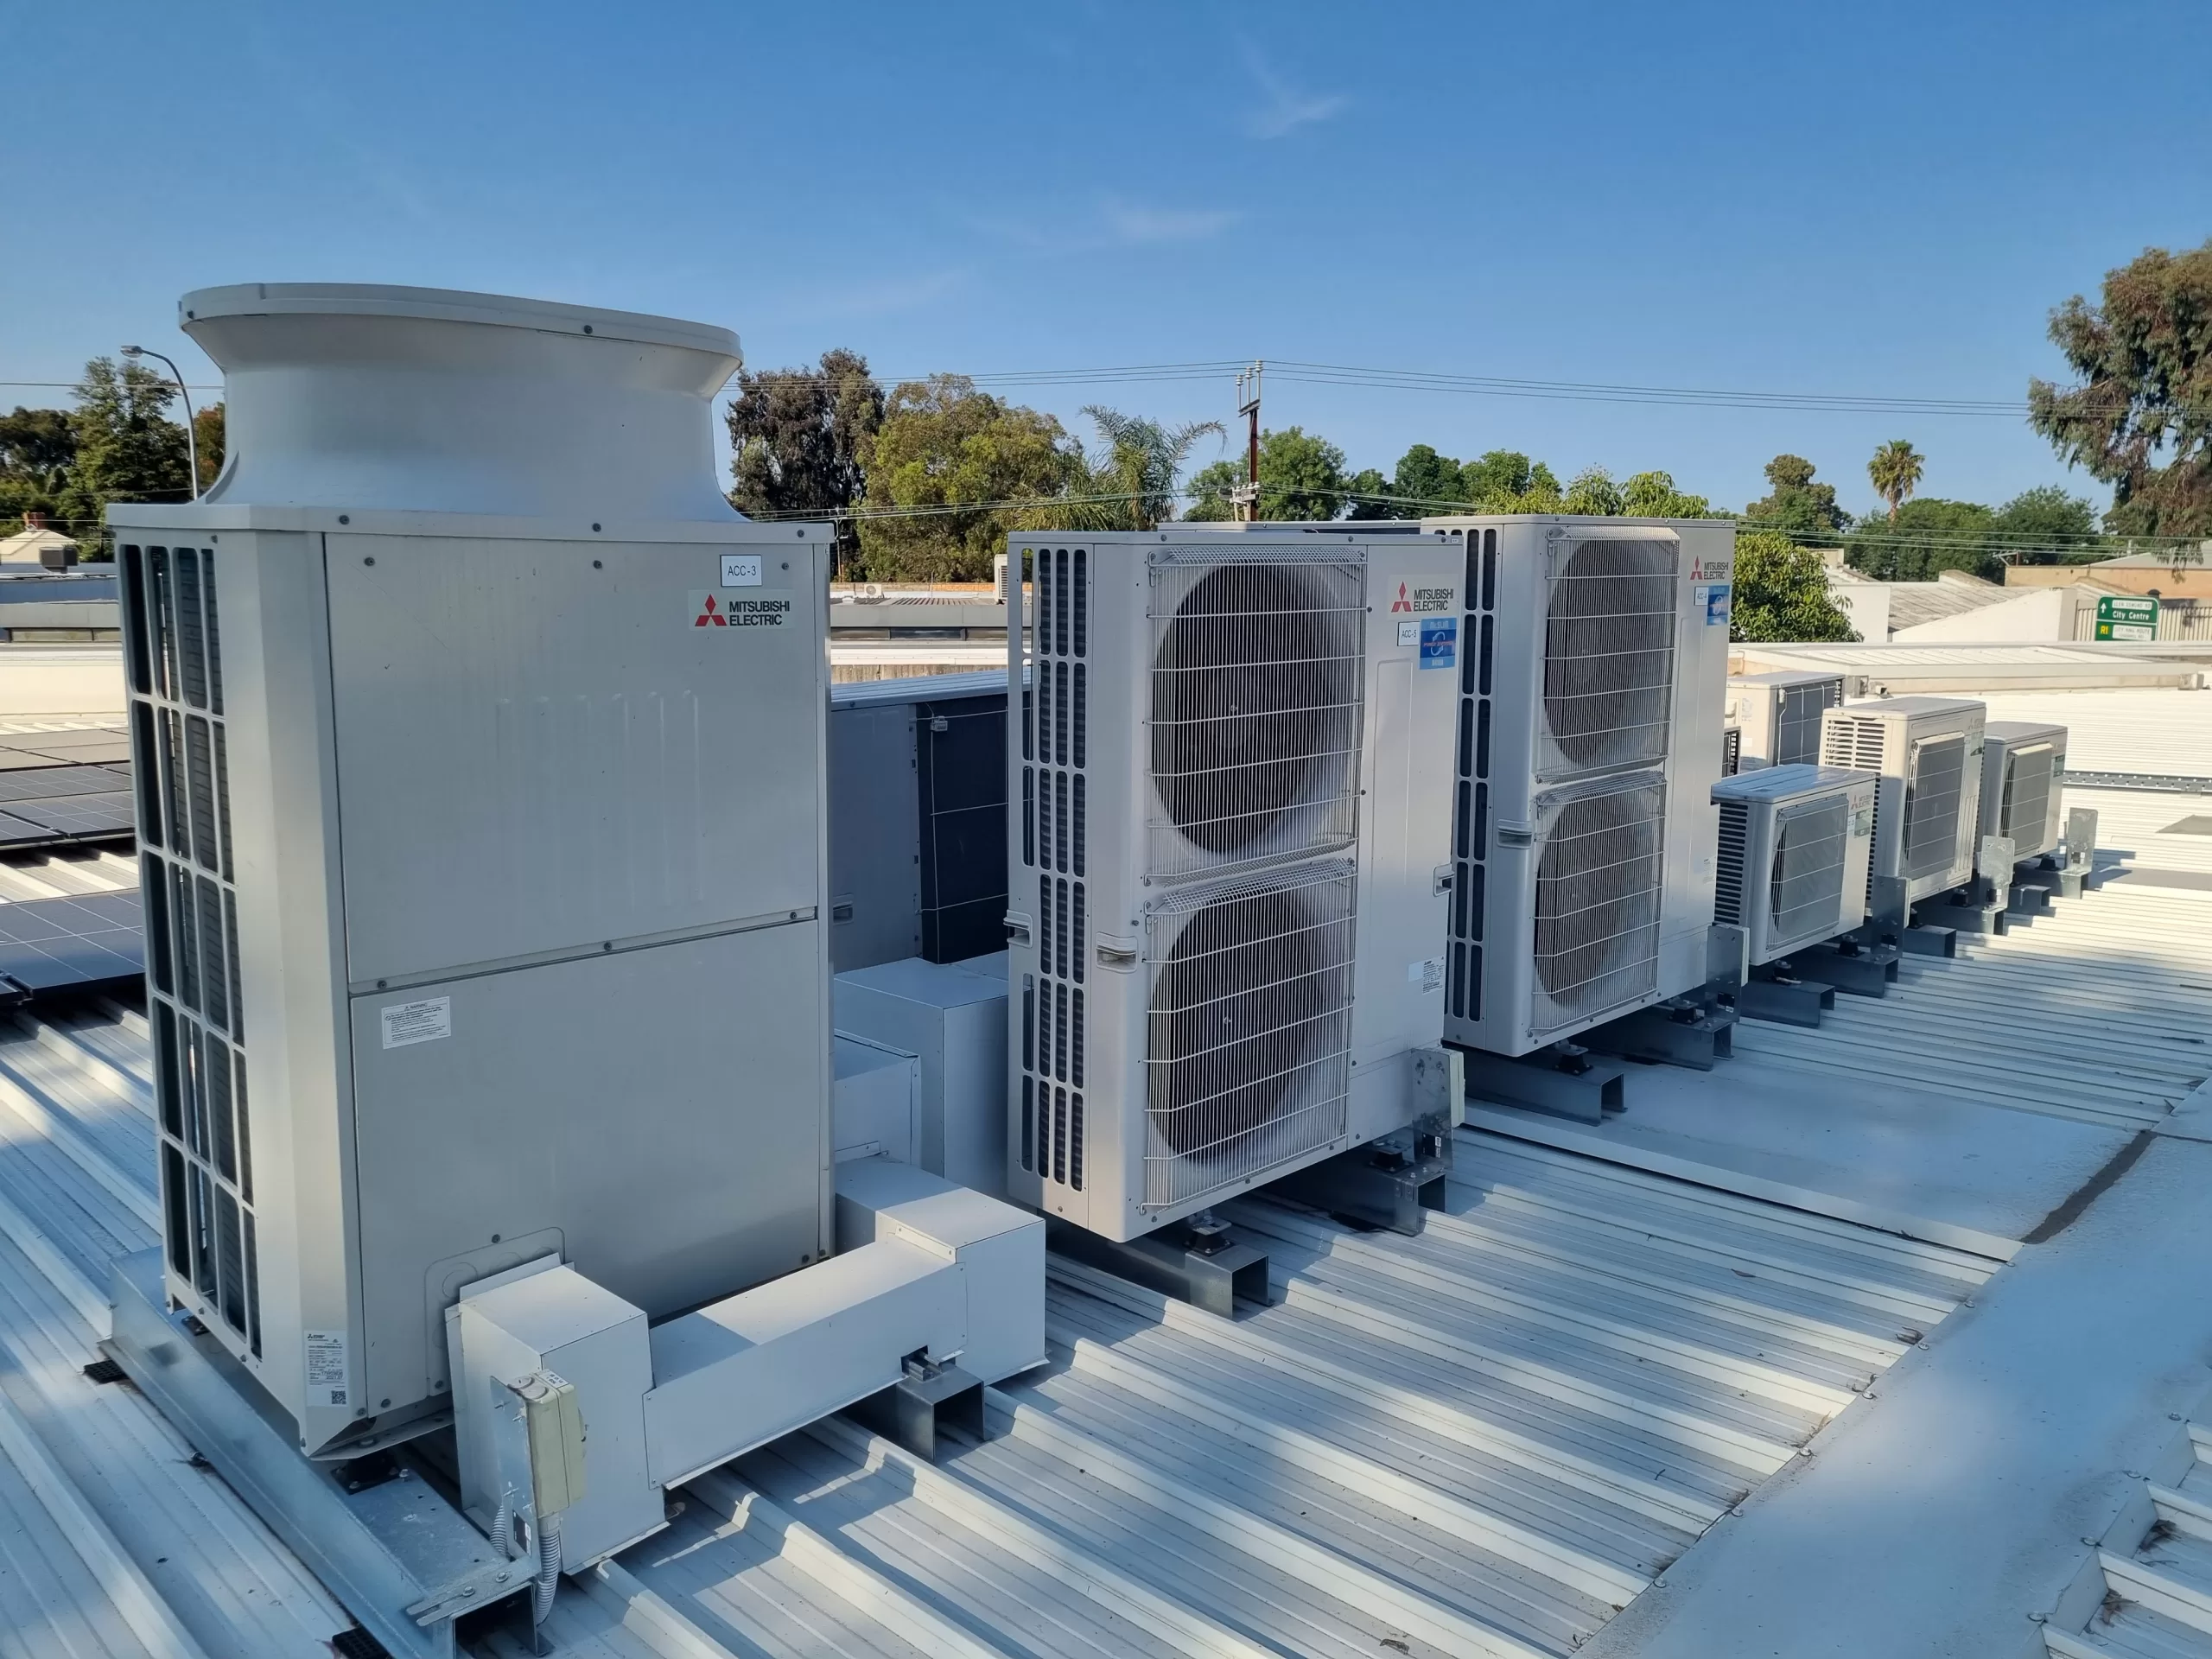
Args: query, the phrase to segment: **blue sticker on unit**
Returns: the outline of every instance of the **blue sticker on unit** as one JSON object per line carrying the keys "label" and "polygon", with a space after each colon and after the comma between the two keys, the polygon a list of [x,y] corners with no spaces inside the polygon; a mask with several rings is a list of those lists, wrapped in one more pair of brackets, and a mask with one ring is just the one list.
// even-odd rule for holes
{"label": "blue sticker on unit", "polygon": [[1726,584],[1713,584],[1707,590],[1706,607],[1706,621],[1708,626],[1726,626],[1730,620],[1731,588]]}
{"label": "blue sticker on unit", "polygon": [[1421,669],[1450,669],[1456,666],[1457,618],[1424,618],[1420,624],[1419,664]]}

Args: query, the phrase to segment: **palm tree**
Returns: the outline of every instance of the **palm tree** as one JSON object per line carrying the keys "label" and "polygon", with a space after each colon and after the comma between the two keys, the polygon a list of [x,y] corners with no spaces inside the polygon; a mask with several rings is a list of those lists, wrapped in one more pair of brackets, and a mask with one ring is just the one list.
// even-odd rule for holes
{"label": "palm tree", "polygon": [[1086,459],[1087,480],[1078,478],[1077,493],[1103,499],[1076,503],[1058,516],[1065,529],[1150,529],[1173,517],[1182,465],[1198,438],[1209,433],[1225,440],[1225,428],[1217,421],[1193,422],[1171,429],[1149,418],[1126,415],[1101,405],[1090,405],[1082,411],[1096,424],[1104,446],[1101,452]]}
{"label": "palm tree", "polygon": [[1912,494],[1923,474],[1924,458],[1915,450],[1908,440],[1892,440],[1878,448],[1866,467],[1871,482],[1888,504],[1890,522],[1894,525],[1901,504]]}

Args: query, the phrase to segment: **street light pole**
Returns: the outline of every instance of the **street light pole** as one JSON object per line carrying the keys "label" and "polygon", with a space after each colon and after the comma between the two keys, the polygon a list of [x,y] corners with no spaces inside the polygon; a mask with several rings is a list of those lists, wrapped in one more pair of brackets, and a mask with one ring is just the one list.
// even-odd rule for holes
{"label": "street light pole", "polygon": [[194,417],[188,391],[175,362],[166,356],[136,345],[126,345],[121,348],[123,357],[134,362],[142,358],[152,357],[167,365],[182,398],[187,417],[184,424],[187,438],[191,499],[196,501],[200,493],[198,478]]}

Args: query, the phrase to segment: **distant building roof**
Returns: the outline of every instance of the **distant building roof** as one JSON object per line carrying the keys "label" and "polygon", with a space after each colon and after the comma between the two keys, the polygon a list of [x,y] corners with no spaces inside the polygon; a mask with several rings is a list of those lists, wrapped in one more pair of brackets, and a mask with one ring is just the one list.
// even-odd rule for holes
{"label": "distant building roof", "polygon": [[2164,551],[2134,553],[2096,562],[2089,569],[2107,569],[2176,568],[2177,559],[2182,569],[2212,569],[2212,540],[2209,540],[2195,550],[2183,549]]}
{"label": "distant building roof", "polygon": [[39,563],[47,550],[73,546],[73,538],[41,525],[32,525],[5,537],[0,537],[0,563]]}

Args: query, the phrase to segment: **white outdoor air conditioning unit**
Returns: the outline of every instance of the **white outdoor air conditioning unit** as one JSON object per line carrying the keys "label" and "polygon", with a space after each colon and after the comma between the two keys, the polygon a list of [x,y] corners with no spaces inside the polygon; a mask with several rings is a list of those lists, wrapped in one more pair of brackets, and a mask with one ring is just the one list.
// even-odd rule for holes
{"label": "white outdoor air conditioning unit", "polygon": [[1174,529],[1157,532],[1014,537],[1009,554],[1031,568],[1032,693],[1009,709],[1009,1177],[1011,1196],[1112,1239],[1128,1240],[1413,1122],[1412,1051],[1436,1044],[1442,1020],[1450,779],[1429,760],[1449,747],[1460,648],[1459,550],[1440,536]]}
{"label": "white outdoor air conditioning unit", "polygon": [[709,399],[740,360],[728,330],[618,312],[426,289],[258,283],[187,295],[181,324],[226,371],[231,442],[221,480],[196,504],[115,506],[140,820],[168,1295],[203,1321],[283,1410],[308,1452],[435,1421],[451,1402],[444,1314],[462,1285],[552,1255],[656,1318],[785,1274],[831,1249],[823,806],[825,529],[742,521],[715,488]]}
{"label": "white outdoor air conditioning unit", "polygon": [[1746,772],[1763,766],[1817,763],[1820,754],[1824,711],[1843,702],[1843,677],[1840,673],[1787,671],[1731,677],[1726,683],[1726,718],[1742,731],[1738,771]]}
{"label": "white outdoor air conditioning unit", "polygon": [[1974,701],[1923,696],[1885,699],[1830,709],[1824,716],[1821,764],[1875,773],[1880,779],[1868,889],[1870,917],[1887,925],[1904,925],[1913,903],[1961,886],[1973,876],[1982,779],[1985,706]]}
{"label": "white outdoor air conditioning unit", "polygon": [[1794,763],[1723,779],[1712,791],[1720,818],[1714,921],[1745,929],[1749,964],[1762,965],[1859,927],[1866,917],[1866,874],[1873,831],[1878,779],[1871,773]]}
{"label": "white outdoor air conditioning unit", "polygon": [[2068,734],[2066,727],[2037,722],[1993,721],[1985,726],[1980,834],[2010,839],[2016,864],[2056,852],[2062,838],[2062,797]]}
{"label": "white outdoor air conditioning unit", "polygon": [[1723,712],[1734,531],[1726,523],[1565,517],[1477,517],[1424,521],[1452,535],[1465,550],[1466,640],[1452,763],[1454,876],[1446,1039],[1504,1055],[1523,1054],[1705,983],[1713,905],[1717,816],[1710,794],[1724,767]]}

